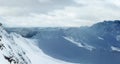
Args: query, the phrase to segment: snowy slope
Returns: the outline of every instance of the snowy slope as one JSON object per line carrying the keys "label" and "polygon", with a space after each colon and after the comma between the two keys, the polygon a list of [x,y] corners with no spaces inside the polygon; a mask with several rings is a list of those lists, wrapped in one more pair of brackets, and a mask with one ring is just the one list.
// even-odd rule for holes
{"label": "snowy slope", "polygon": [[70,63],[58,60],[48,56],[47,55],[43,53],[41,49],[34,45],[32,44],[36,41],[30,39],[24,38],[17,34],[13,33],[10,35],[12,35],[15,42],[20,42],[16,44],[20,45],[24,50],[25,52],[26,50],[26,55],[28,56],[32,63],[33,64],[73,64],[71,63]]}
{"label": "snowy slope", "polygon": [[[13,32],[21,34],[23,37],[17,38],[18,34],[11,34],[12,37],[14,37],[14,41],[18,42],[19,40],[19,43],[17,43],[20,47],[24,49],[25,52],[27,52],[26,56],[31,59],[32,59],[31,62],[34,63],[33,61],[36,61],[34,62],[39,63],[39,60],[37,59],[34,60],[34,56],[35,58],[39,58],[41,60],[42,64],[47,64],[57,62],[61,64],[65,64],[64,61],[72,62],[76,63],[76,62],[79,64],[79,63],[86,64],[120,64],[120,21],[116,20],[114,21],[106,21],[94,24],[93,26],[87,27],[70,27],[66,29],[57,27],[55,28],[42,28],[38,27],[34,28],[11,28],[6,29],[8,33],[9,32]],[[33,42],[37,43],[38,48],[30,43],[35,43]],[[36,41],[31,40],[26,38],[29,38],[36,39]],[[20,41],[24,44],[19,44],[20,42]],[[34,51],[34,53],[32,52],[30,51]],[[27,45],[25,44],[26,42],[27,44]],[[54,58],[57,58],[55,59],[52,59]],[[59,59],[60,60],[56,60],[57,59]],[[59,61],[61,60],[64,60],[62,61]],[[29,49],[32,48],[31,50]],[[24,36],[25,38],[23,38]],[[50,57],[48,56],[52,56]],[[6,62],[5,60],[4,62]],[[28,44],[29,43],[31,44]],[[24,46],[25,45],[27,46]],[[4,56],[3,57],[4,59]],[[38,57],[39,56],[41,57]]]}
{"label": "snowy slope", "polygon": [[68,37],[64,37],[65,39],[78,46],[79,47],[84,48],[90,51],[92,51],[92,50],[96,48],[92,46],[85,43],[81,43],[74,41],[75,40],[71,37],[72,38]]}
{"label": "snowy slope", "polygon": [[31,62],[26,55],[26,54],[21,47],[16,44],[17,43],[19,42],[15,42],[11,36],[1,27],[0,28],[0,34],[1,38],[0,45],[0,57],[1,55],[0,60],[0,64],[31,64]]}
{"label": "snowy slope", "polygon": [[8,34],[1,26],[0,28],[0,39],[1,37],[0,46],[0,64],[73,64],[75,63],[70,63],[55,59],[49,56],[48,56],[42,52],[42,50],[33,44],[35,41],[30,39],[25,38],[19,35],[19,34],[14,33]]}

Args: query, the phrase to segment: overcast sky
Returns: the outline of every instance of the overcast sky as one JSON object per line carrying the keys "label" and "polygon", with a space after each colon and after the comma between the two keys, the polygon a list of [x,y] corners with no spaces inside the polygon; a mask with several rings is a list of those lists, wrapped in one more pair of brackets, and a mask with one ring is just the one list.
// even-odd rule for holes
{"label": "overcast sky", "polygon": [[92,24],[106,20],[119,20],[120,18],[120,0],[0,0],[0,22],[4,24],[3,25],[10,27],[49,27],[72,26],[81,26],[92,25]]}

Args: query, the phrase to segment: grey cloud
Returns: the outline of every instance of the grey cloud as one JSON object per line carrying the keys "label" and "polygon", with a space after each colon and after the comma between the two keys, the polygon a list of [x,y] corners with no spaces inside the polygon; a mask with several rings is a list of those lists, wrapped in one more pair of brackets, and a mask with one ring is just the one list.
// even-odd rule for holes
{"label": "grey cloud", "polygon": [[53,10],[57,9],[61,9],[65,7],[66,6],[72,5],[75,4],[73,0],[46,0],[46,2],[41,2],[44,0],[39,1],[41,0],[0,0],[0,7],[8,7],[8,10],[10,10],[14,8],[16,10],[13,12],[17,13],[14,15],[23,15],[21,14],[25,15],[29,15],[31,13],[46,13]]}
{"label": "grey cloud", "polygon": [[[110,20],[119,19],[120,17],[120,9],[119,0],[17,0],[19,1],[13,0],[0,0],[0,14],[2,18],[6,20],[4,23],[9,26],[42,26],[73,26],[88,25],[92,25],[94,23],[105,20]],[[21,22],[21,24],[16,24],[19,22]]]}

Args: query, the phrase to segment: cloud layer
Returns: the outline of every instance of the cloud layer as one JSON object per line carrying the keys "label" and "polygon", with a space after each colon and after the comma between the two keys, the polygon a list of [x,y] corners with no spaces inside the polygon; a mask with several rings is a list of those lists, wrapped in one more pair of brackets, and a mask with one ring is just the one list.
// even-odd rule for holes
{"label": "cloud layer", "polygon": [[91,25],[97,22],[99,22],[105,20],[119,20],[120,18],[120,5],[119,0],[17,0],[19,1],[13,0],[0,0],[0,17],[2,23],[6,26],[11,27],[44,27],[56,27],[73,26],[82,26]]}

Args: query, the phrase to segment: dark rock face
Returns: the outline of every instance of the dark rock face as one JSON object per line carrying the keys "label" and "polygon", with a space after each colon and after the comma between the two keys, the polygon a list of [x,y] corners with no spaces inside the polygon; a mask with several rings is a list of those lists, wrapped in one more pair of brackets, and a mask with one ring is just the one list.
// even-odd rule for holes
{"label": "dark rock face", "polygon": [[[29,31],[26,30],[27,34],[31,34],[32,36],[29,38],[33,38],[38,40],[39,46],[45,53],[55,58],[60,59],[66,61],[79,63],[88,64],[120,64],[120,52],[116,50],[113,50],[112,47],[117,47],[115,48],[120,49],[120,21],[118,20],[114,20],[116,21],[106,21],[95,24],[93,26],[89,27],[82,27],[78,28],[74,27],[70,28],[34,28],[30,29],[29,27]],[[91,51],[86,49],[82,47],[79,47],[73,43],[72,43],[64,38],[65,37],[72,38],[75,42],[80,43],[82,43],[83,46],[86,44],[93,46],[95,49]],[[28,32],[30,31],[32,31],[32,33]],[[24,27],[23,30],[25,30]],[[12,29],[12,30],[16,31],[13,29]],[[25,37],[27,37],[26,35]]]}

